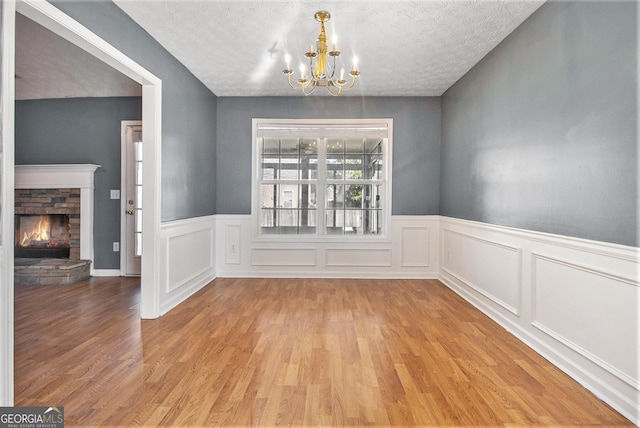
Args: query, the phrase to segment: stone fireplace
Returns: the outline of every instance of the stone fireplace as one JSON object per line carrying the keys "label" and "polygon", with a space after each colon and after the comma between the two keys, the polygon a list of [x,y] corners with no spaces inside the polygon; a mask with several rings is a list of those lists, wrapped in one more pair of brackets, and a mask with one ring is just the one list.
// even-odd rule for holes
{"label": "stone fireplace", "polygon": [[93,228],[94,172],[98,165],[86,164],[74,165],[16,165],[15,184],[15,284],[62,285],[70,284],[88,278],[92,272],[93,252]]}

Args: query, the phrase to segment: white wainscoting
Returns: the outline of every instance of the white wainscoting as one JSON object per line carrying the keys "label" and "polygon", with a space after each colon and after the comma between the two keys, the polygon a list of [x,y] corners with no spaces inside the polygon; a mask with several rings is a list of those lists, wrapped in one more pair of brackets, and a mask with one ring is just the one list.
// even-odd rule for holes
{"label": "white wainscoting", "polygon": [[638,411],[640,407],[640,340],[639,329],[640,285],[638,281],[640,251],[636,248],[509,228],[450,218],[441,217],[441,279],[444,283],[636,424],[640,422]]}
{"label": "white wainscoting", "polygon": [[216,223],[215,216],[206,216],[162,223],[160,232],[161,246],[161,269],[160,306],[162,315],[179,304],[211,281],[216,277],[215,267],[216,263]]}
{"label": "white wainscoting", "polygon": [[218,234],[216,245],[218,255],[216,272],[219,277],[317,277],[366,278],[437,278],[439,269],[439,216],[392,216],[390,239],[382,240],[355,241],[351,243],[339,242],[331,238],[312,242],[302,242],[291,239],[266,241],[252,238],[251,215],[216,215],[216,229],[225,232]]}

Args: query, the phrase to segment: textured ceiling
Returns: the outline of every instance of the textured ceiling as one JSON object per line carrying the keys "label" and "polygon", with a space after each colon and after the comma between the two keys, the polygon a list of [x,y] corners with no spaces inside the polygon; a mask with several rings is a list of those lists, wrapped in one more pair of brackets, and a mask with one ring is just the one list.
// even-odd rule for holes
{"label": "textured ceiling", "polygon": [[333,16],[327,24],[329,40],[336,33],[343,60],[349,70],[352,56],[358,56],[361,76],[357,85],[349,94],[372,96],[437,96],[443,93],[539,7],[545,0],[453,0],[333,1],[235,0],[113,0],[117,5],[137,22],[218,96],[284,96],[300,93],[289,88],[282,72],[285,67],[284,55],[290,53],[296,77],[305,51],[318,36],[318,24],[314,19],[315,11],[326,10]]}
{"label": "textured ceiling", "polygon": [[[350,69],[352,56],[357,55],[362,74],[356,86],[347,95],[384,96],[439,96],[452,85],[541,5],[545,0],[403,0],[369,1],[197,0],[113,0],[117,5],[137,22],[218,96],[288,96],[301,93],[290,89],[283,74],[285,53],[290,53],[296,77],[304,53],[318,36],[318,24],[312,17],[317,10],[327,10],[333,16],[326,26],[329,38],[336,33],[343,63]],[[141,95],[141,86],[73,45],[19,14],[16,19],[16,98],[20,99]],[[317,94],[327,95],[318,89]]]}
{"label": "textured ceiling", "polygon": [[74,45],[20,14],[16,14],[16,99],[20,100],[33,99],[82,97],[141,96],[141,86],[137,83]]}

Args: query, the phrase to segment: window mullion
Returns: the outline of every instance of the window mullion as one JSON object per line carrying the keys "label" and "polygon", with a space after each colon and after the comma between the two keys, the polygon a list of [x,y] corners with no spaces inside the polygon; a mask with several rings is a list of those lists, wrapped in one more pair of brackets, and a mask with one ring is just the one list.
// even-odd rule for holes
{"label": "window mullion", "polygon": [[325,235],[326,227],[325,228],[326,216],[326,160],[326,138],[318,138],[318,172],[317,204],[318,208],[317,219],[317,235]]}

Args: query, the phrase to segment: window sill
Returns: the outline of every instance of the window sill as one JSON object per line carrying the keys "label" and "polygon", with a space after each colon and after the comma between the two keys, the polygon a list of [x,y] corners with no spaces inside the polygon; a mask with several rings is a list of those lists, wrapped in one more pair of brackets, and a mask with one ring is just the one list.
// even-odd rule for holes
{"label": "window sill", "polygon": [[353,244],[390,244],[391,240],[389,236],[385,235],[365,236],[333,235],[263,235],[253,236],[252,243],[269,244],[313,244],[317,243],[342,244],[348,245]]}

